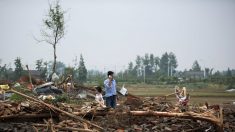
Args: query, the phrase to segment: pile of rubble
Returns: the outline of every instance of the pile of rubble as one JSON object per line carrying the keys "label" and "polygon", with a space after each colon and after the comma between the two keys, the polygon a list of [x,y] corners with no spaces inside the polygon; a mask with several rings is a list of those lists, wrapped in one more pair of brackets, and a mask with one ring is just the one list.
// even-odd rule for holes
{"label": "pile of rubble", "polygon": [[[56,102],[43,100],[36,97],[29,96],[12,89],[10,91],[27,99],[21,102],[3,101],[0,102],[0,131],[75,131],[141,131],[189,131],[226,131],[230,132],[235,131],[235,106],[231,104],[227,104],[223,106],[219,106],[219,108],[211,106],[204,107],[188,106],[186,111],[184,112],[181,107],[176,105],[162,97],[139,97],[129,94],[126,96],[119,95],[118,105],[116,109],[100,107],[93,99],[83,99],[80,104],[71,104],[60,102]],[[71,89],[68,94],[74,99],[81,99],[85,95],[90,97],[94,96],[95,90],[92,88],[81,87],[76,89]]]}

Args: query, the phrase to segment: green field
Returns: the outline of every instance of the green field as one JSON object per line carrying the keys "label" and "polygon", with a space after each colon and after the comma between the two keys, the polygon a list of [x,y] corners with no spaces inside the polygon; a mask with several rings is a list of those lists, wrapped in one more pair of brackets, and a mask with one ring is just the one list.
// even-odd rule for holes
{"label": "green field", "polygon": [[[193,104],[193,102],[198,103],[203,103],[206,101],[210,103],[228,103],[235,102],[235,92],[228,92],[224,91],[226,90],[224,85],[206,84],[189,84],[185,85],[181,85],[181,87],[184,86],[188,87],[187,88],[187,93],[191,94],[190,95],[190,100]],[[127,88],[129,93],[139,96],[164,96],[170,94],[174,92],[174,85],[156,85],[138,84],[125,84],[125,88]],[[167,99],[174,101],[176,100],[175,95],[170,95],[172,96],[168,96]]]}

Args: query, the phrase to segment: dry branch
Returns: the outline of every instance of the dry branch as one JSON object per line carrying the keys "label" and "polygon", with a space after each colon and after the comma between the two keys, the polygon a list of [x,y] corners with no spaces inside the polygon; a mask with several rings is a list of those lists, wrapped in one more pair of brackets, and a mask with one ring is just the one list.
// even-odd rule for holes
{"label": "dry branch", "polygon": [[74,119],[78,120],[82,122],[84,122],[97,128],[103,130],[103,128],[93,123],[92,123],[89,121],[82,119],[82,118],[75,115],[62,110],[52,105],[46,103],[40,100],[36,99],[24,94],[19,92],[12,89],[11,88],[11,92],[13,92],[20,95],[25,97],[29,99],[42,104],[61,113],[62,113]]}
{"label": "dry branch", "polygon": [[[117,113],[114,111],[107,111],[109,112],[101,111],[96,111],[95,115],[103,115],[101,116],[108,114],[129,114],[133,116],[154,116],[171,117],[182,118],[189,119],[193,119],[205,121],[215,124],[218,128],[220,130],[222,130],[223,126],[223,120],[222,122],[223,117],[217,118],[213,115],[207,114],[200,114],[192,112],[178,113],[165,112],[151,111],[133,111]],[[86,112],[74,112],[75,115],[82,115],[87,114]]]}
{"label": "dry branch", "polygon": [[153,111],[130,111],[130,114],[133,116],[158,116],[171,117],[182,118],[191,119],[195,119],[209,122],[215,124],[218,128],[219,131],[223,130],[223,123],[220,118],[218,119],[219,118],[214,118],[214,116],[206,115],[204,115],[192,112],[178,113],[163,112]]}

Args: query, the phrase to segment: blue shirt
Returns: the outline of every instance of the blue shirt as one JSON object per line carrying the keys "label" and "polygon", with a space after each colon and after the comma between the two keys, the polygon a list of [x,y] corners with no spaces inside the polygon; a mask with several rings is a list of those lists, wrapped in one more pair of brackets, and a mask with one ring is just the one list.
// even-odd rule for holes
{"label": "blue shirt", "polygon": [[110,87],[109,85],[109,81],[111,80],[107,79],[104,81],[105,93],[105,97],[109,97],[115,95],[116,95],[116,81],[113,79]]}

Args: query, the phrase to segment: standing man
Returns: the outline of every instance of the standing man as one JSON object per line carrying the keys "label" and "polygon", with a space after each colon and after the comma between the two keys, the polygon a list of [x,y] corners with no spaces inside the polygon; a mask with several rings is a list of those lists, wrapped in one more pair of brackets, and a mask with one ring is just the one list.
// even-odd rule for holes
{"label": "standing man", "polygon": [[116,106],[116,82],[113,78],[113,76],[114,72],[110,71],[109,70],[107,74],[108,76],[108,80],[107,78],[104,82],[105,92],[106,102],[106,106],[109,107],[115,108]]}

